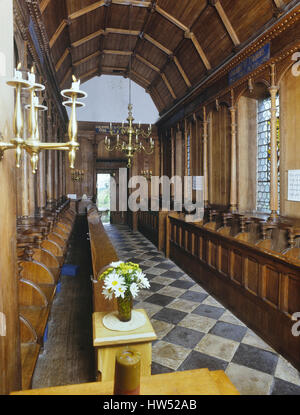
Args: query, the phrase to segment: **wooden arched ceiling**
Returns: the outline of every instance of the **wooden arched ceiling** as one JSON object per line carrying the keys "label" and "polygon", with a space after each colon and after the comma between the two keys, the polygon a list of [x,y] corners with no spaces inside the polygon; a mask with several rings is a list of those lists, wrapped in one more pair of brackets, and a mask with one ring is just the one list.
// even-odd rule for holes
{"label": "wooden arched ceiling", "polygon": [[[70,84],[73,73],[84,82],[97,75],[110,74],[128,76],[148,91],[160,112],[171,106],[174,101],[184,96],[186,92],[200,81],[210,72],[236,53],[244,46],[278,15],[291,0],[150,0],[39,0],[39,5],[49,42],[49,46],[59,85],[63,88]],[[130,57],[132,57],[131,70],[129,74]],[[131,23],[129,28],[129,15]]]}

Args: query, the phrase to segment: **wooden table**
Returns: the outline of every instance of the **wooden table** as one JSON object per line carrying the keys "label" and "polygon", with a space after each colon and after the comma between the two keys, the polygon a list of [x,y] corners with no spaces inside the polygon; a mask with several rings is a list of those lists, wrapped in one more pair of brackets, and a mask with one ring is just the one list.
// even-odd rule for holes
{"label": "wooden table", "polygon": [[[231,395],[239,395],[238,391],[223,371],[213,371],[211,372],[207,369],[197,369],[193,370],[155,375],[141,378],[140,394],[143,395]],[[114,381],[97,382],[81,384],[37,389],[15,392],[10,395],[107,395],[113,395],[113,391]]]}
{"label": "wooden table", "polygon": [[108,312],[97,312],[93,313],[93,344],[96,349],[97,368],[101,375],[101,381],[109,381],[114,379],[115,365],[115,357],[117,352],[128,346],[133,350],[139,352],[141,355],[141,376],[151,376],[152,346],[152,341],[157,339],[155,332],[145,310],[139,309],[138,311],[144,314],[146,318],[146,323],[141,327],[131,331],[114,331],[106,328],[103,324],[102,319]]}

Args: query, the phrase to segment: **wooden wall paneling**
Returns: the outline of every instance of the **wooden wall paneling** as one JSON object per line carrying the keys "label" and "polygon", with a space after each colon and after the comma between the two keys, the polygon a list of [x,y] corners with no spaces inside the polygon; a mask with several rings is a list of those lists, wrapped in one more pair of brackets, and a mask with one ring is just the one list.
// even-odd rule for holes
{"label": "wooden wall paneling", "polygon": [[[5,151],[3,160],[0,163],[0,187],[3,196],[0,201],[0,226],[2,238],[1,242],[0,259],[0,309],[1,315],[5,328],[1,326],[0,343],[0,394],[9,394],[12,390],[21,390],[21,367],[19,321],[18,310],[18,300],[16,240],[16,177],[15,156],[14,151]],[[13,16],[13,6],[12,2],[0,2],[0,20],[1,28],[3,32],[0,41],[0,49],[6,58],[5,74],[13,74],[14,51],[13,36],[14,21]],[[14,90],[5,84],[3,77],[0,86],[0,107],[1,113],[0,130],[3,135],[3,140],[8,141],[13,135],[12,127],[14,108]]]}
{"label": "wooden wall paneling", "polygon": [[[174,215],[169,215],[169,227],[177,227],[177,231],[180,235],[180,228],[203,238],[206,245],[210,251],[204,260],[195,257],[180,244],[169,240],[169,253],[171,258],[183,269],[187,270],[191,276],[228,308],[276,350],[296,366],[300,368],[299,343],[299,338],[293,336],[291,332],[292,325],[290,313],[295,312],[294,307],[298,308],[300,291],[299,280],[299,265],[291,262],[280,255],[274,256],[270,253],[264,252],[252,245],[223,236],[205,228],[200,225],[188,224]],[[226,268],[220,263],[218,267],[217,250],[217,245],[229,250],[230,269],[226,276]],[[274,330],[274,321],[276,321],[276,330]],[[226,256],[225,249],[221,255]],[[292,282],[288,282],[290,277]]]}

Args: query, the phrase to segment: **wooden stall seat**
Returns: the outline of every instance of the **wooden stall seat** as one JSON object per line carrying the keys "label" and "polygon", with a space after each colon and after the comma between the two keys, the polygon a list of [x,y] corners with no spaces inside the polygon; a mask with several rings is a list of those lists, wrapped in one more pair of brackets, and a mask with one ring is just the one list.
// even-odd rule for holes
{"label": "wooden stall seat", "polygon": [[17,246],[19,273],[18,289],[19,295],[19,307],[22,377],[22,389],[27,389],[31,387],[32,378],[40,350],[43,345],[43,341],[53,300],[67,248],[69,238],[72,231],[76,215],[74,212],[69,212],[69,201],[65,201],[56,211],[46,213],[44,218],[31,218],[19,221]]}
{"label": "wooden stall seat", "polygon": [[[300,248],[295,246],[290,247],[282,251],[281,247],[300,243],[293,237],[299,233],[295,228],[287,234],[287,229],[279,222],[262,224],[262,230],[267,232],[262,233],[265,238],[255,244],[232,236],[225,235],[204,226],[196,226],[183,220],[175,215],[169,214],[168,221],[167,255],[173,260],[222,304],[232,312],[299,370],[300,366],[300,338],[292,335],[292,315],[299,311],[300,297]],[[277,331],[273,330],[275,320]]]}
{"label": "wooden stall seat", "polygon": [[34,249],[33,252],[33,260],[34,260],[47,266],[47,267],[52,273],[54,277],[56,282],[58,281],[60,274],[60,264],[57,258],[54,254],[47,250],[42,248],[43,249]]}

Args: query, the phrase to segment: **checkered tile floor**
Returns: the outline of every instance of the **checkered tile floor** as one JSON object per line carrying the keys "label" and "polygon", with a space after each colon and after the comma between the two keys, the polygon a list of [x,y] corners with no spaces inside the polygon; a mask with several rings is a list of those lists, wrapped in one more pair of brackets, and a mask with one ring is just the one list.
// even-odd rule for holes
{"label": "checkered tile floor", "polygon": [[154,245],[138,232],[132,232],[127,226],[106,224],[106,230],[118,253],[120,260],[137,262],[146,274],[151,284],[150,290],[142,290],[134,303],[134,308],[142,308],[146,310],[158,337],[152,348],[152,374],[163,373],[201,368],[207,368],[211,370],[224,370],[230,379],[242,395],[300,395],[300,373],[231,313],[226,309],[171,261],[165,258],[163,254],[158,251]]}

